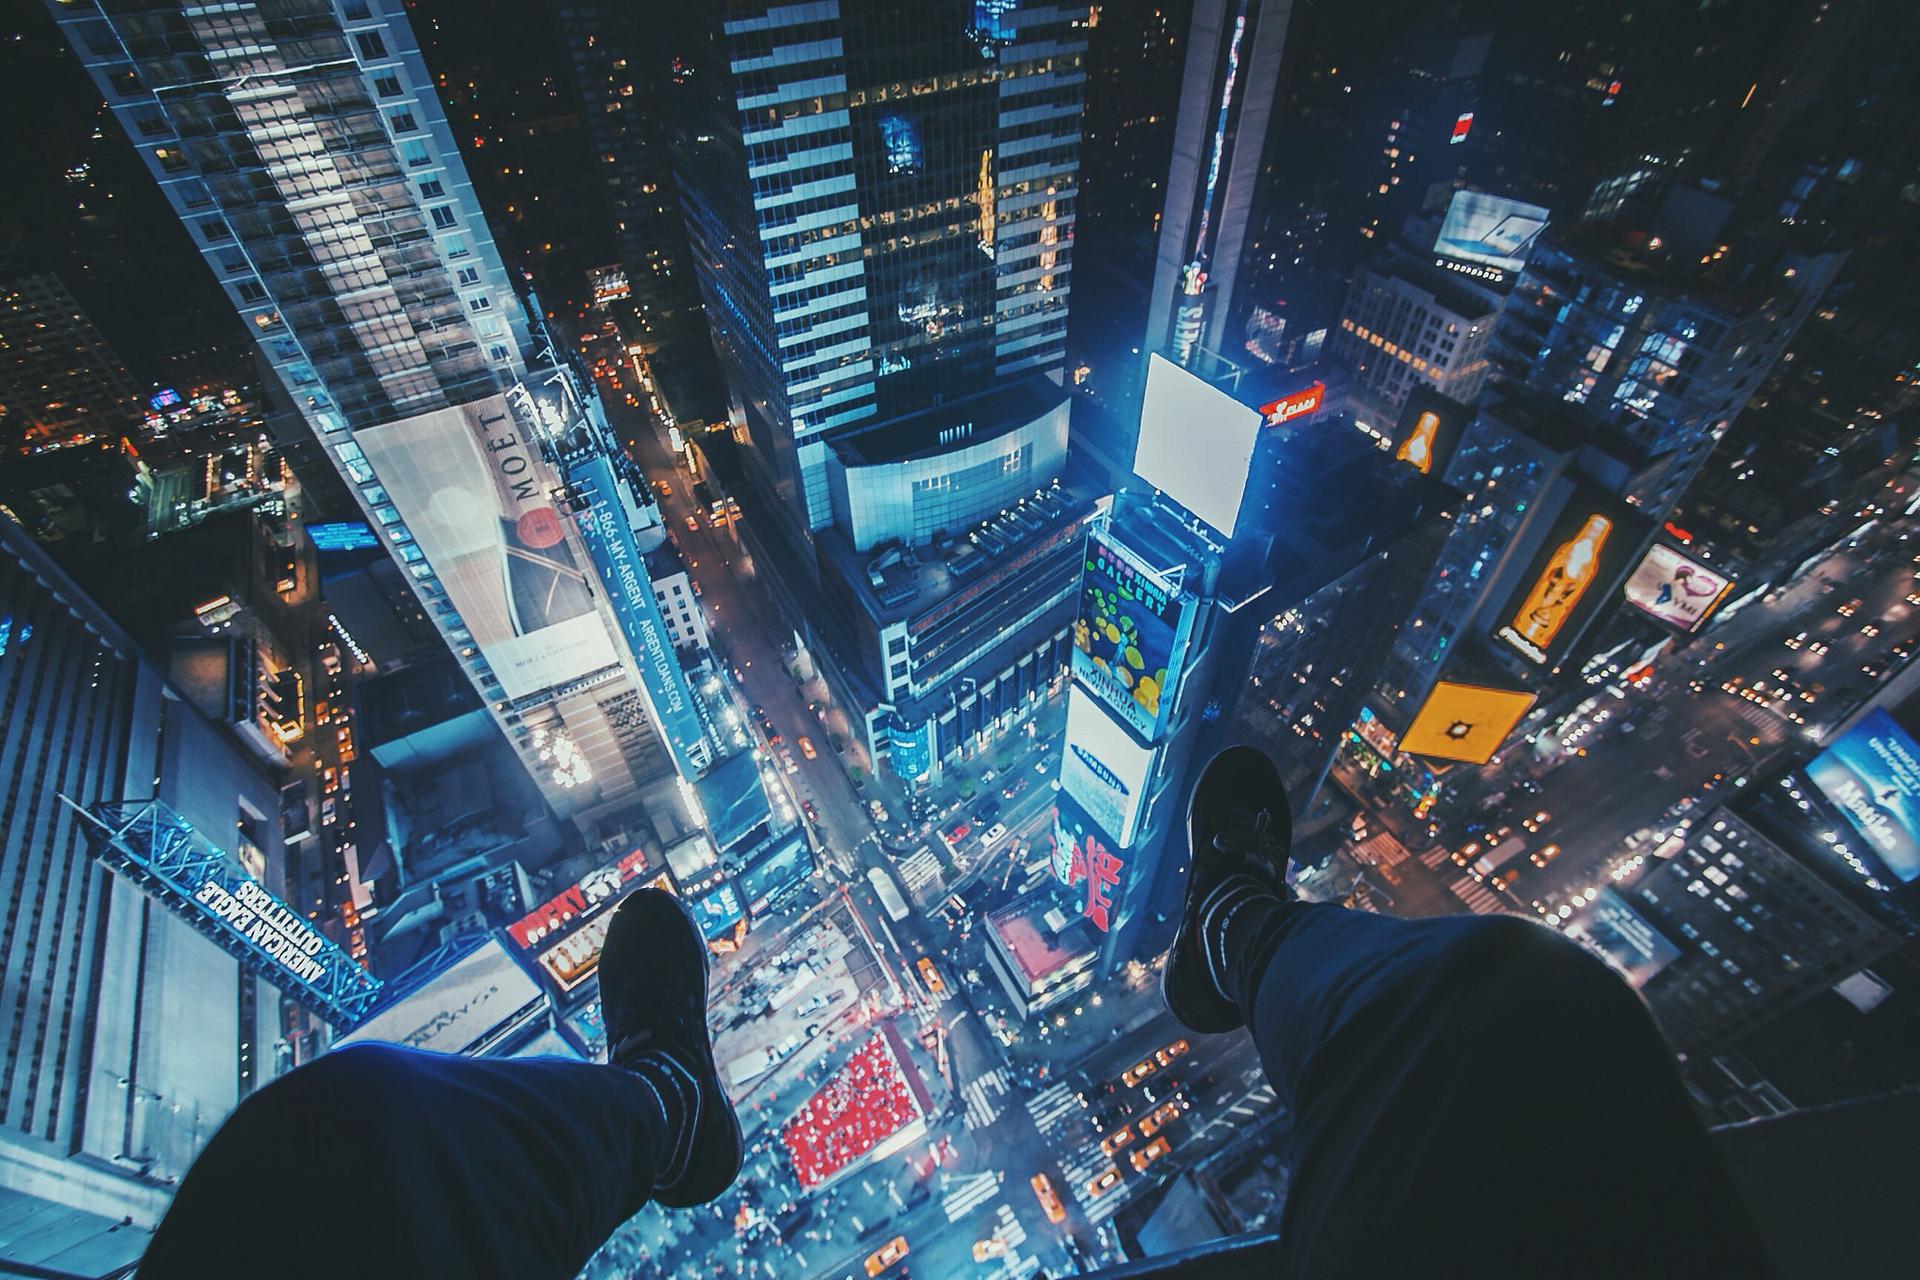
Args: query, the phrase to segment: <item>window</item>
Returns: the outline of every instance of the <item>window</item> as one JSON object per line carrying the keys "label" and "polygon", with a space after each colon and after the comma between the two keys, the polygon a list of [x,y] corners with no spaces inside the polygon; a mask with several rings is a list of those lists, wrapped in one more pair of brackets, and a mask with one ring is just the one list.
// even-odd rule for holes
{"label": "window", "polygon": [[488,347],[488,358],[496,363],[506,363],[509,359],[509,349],[503,344],[493,344]]}
{"label": "window", "polygon": [[455,211],[451,205],[435,206],[429,210],[433,225],[439,229],[448,229],[457,225],[457,219]]}
{"label": "window", "polygon": [[264,288],[258,280],[249,278],[238,281],[235,285],[236,293],[244,303],[253,303],[263,301],[267,296]]}
{"label": "window", "polygon": [[357,32],[354,38],[361,57],[367,59],[383,58],[387,56],[387,50],[382,37],[378,31]]}
{"label": "window", "polygon": [[478,266],[461,266],[457,272],[457,281],[460,286],[472,286],[480,283],[480,271]]}
{"label": "window", "polygon": [[490,297],[483,293],[468,297],[467,302],[470,312],[475,313],[490,311],[492,306]]}
{"label": "window", "polygon": [[403,87],[399,79],[391,74],[383,74],[375,78],[374,84],[377,95],[383,98],[396,97],[402,95]]}
{"label": "window", "polygon": [[401,108],[388,112],[388,118],[390,126],[395,133],[408,133],[418,131],[418,126],[410,108]]}
{"label": "window", "polygon": [[456,259],[468,256],[470,249],[463,236],[451,236],[443,239],[442,244],[443,255],[448,259]]}
{"label": "window", "polygon": [[414,140],[403,142],[401,149],[402,156],[409,168],[426,166],[434,162],[432,154],[425,141]]}
{"label": "window", "polygon": [[443,183],[437,178],[421,179],[420,186],[422,198],[439,198],[445,195]]}

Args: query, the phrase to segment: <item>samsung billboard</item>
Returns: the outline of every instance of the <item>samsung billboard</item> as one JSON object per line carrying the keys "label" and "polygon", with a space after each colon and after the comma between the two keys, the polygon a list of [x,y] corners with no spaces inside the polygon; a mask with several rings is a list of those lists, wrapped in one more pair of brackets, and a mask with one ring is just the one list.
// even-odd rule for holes
{"label": "samsung billboard", "polygon": [[1108,535],[1095,531],[1087,539],[1078,615],[1073,628],[1072,675],[1140,736],[1153,742],[1169,718],[1197,607],[1196,597],[1173,590],[1165,580]]}
{"label": "samsung billboard", "polygon": [[1114,848],[1129,848],[1137,829],[1154,755],[1153,749],[1140,745],[1129,731],[1083,688],[1071,691],[1060,779],[1062,787],[1110,837]]}
{"label": "samsung billboard", "polygon": [[554,505],[555,477],[503,394],[472,403],[431,411],[395,423],[363,429],[354,435],[405,530],[396,532],[380,503],[372,509],[377,522],[388,528],[397,555],[417,574],[430,565],[508,698],[516,699],[567,683],[618,661],[613,639],[596,608],[586,565],[576,555],[566,522]]}

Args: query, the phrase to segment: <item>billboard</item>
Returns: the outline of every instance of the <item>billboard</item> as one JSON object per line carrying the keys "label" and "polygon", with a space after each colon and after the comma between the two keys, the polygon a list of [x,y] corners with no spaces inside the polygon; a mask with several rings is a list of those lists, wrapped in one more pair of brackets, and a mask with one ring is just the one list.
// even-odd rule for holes
{"label": "billboard", "polygon": [[1150,357],[1133,472],[1223,535],[1233,536],[1263,415],[1156,353]]}
{"label": "billboard", "polygon": [[647,856],[643,850],[635,850],[616,863],[590,873],[507,928],[508,935],[522,948],[532,948],[547,938],[573,927],[589,916],[597,913],[640,884],[647,870]]}
{"label": "billboard", "polygon": [[476,1047],[516,1021],[543,998],[539,988],[496,937],[491,939],[393,1004],[381,1009],[335,1045],[379,1041],[423,1050],[460,1054]]}
{"label": "billboard", "polygon": [[1152,742],[1171,713],[1177,683],[1197,608],[1196,597],[1171,591],[1162,578],[1107,534],[1093,531],[1087,538],[1078,614],[1073,628],[1072,675],[1142,737]]}
{"label": "billboard", "polygon": [[1426,475],[1442,479],[1475,412],[1473,408],[1422,385],[1412,391],[1397,423],[1392,441],[1392,455],[1395,460],[1411,466]]}
{"label": "billboard", "polygon": [[1433,250],[1444,257],[1491,267],[1504,274],[1521,270],[1534,243],[1549,222],[1547,208],[1481,192],[1459,191],[1453,195]]}
{"label": "billboard", "polygon": [[1321,407],[1327,389],[1324,381],[1315,381],[1309,386],[1261,406],[1256,410],[1262,415],[1265,426],[1273,426],[1313,413]]}
{"label": "billboard", "polygon": [[1733,586],[1733,581],[1668,546],[1656,542],[1625,584],[1626,600],[1660,622],[1687,632],[1698,631]]}
{"label": "billboard", "polygon": [[1486,763],[1499,749],[1509,733],[1533,705],[1536,696],[1528,692],[1490,688],[1441,680],[1435,686],[1399,743],[1400,750],[1412,754],[1479,764]]}
{"label": "billboard", "polygon": [[1612,887],[1601,888],[1592,902],[1575,913],[1566,925],[1566,933],[1589,944],[1626,978],[1629,985],[1638,990],[1681,955],[1679,947],[1657,929]]}
{"label": "billboard", "polygon": [[1647,519],[1615,495],[1583,486],[1575,490],[1547,534],[1514,595],[1500,615],[1495,635],[1535,664],[1548,665],[1564,655],[1602,606],[1613,598],[1611,588],[1622,578],[1630,556],[1639,549],[1648,525]]}
{"label": "billboard", "polygon": [[1128,730],[1083,689],[1073,689],[1070,699],[1060,779],[1063,790],[1073,797],[1119,848],[1130,847],[1136,830],[1155,751],[1138,743]]}
{"label": "billboard", "polygon": [[316,550],[324,552],[341,552],[376,548],[381,544],[366,522],[324,522],[307,525],[307,532]]}
{"label": "billboard", "polygon": [[779,840],[770,853],[743,868],[735,878],[740,896],[751,911],[757,913],[765,908],[772,897],[812,876],[814,869],[812,854],[804,837],[797,829]]}
{"label": "billboard", "polygon": [[571,681],[617,661],[613,640],[595,607],[586,567],[577,559],[552,495],[558,483],[502,394],[461,406],[441,409],[357,432],[354,436],[412,541],[395,543],[404,559],[406,545],[416,546],[445,589],[508,698],[519,698]]}
{"label": "billboard", "polygon": [[1874,859],[1902,884],[1920,879],[1920,744],[1884,710],[1876,708],[1841,736],[1807,766],[1808,778],[1862,837]]}
{"label": "billboard", "polygon": [[634,520],[627,515],[613,467],[605,457],[595,456],[568,468],[567,481],[573,497],[575,523],[614,613],[627,648],[639,671],[656,725],[673,752],[684,776],[691,777],[698,771],[692,755],[702,743],[706,732],[669,635],[633,532]]}
{"label": "billboard", "polygon": [[1086,887],[1082,903],[1082,914],[1102,933],[1110,929],[1115,896],[1125,864],[1115,852],[1105,832],[1067,796],[1063,795],[1054,808],[1052,837],[1054,845],[1050,862],[1055,877],[1069,887],[1083,883]]}

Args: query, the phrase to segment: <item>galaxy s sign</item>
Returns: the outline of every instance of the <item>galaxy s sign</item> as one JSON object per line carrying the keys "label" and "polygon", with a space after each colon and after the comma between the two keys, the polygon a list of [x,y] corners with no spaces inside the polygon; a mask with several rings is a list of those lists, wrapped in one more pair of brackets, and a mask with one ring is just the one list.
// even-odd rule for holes
{"label": "galaxy s sign", "polygon": [[1129,848],[1137,830],[1154,752],[1142,744],[1085,689],[1074,688],[1069,708],[1065,751],[1062,758],[1061,785],[1118,848]]}

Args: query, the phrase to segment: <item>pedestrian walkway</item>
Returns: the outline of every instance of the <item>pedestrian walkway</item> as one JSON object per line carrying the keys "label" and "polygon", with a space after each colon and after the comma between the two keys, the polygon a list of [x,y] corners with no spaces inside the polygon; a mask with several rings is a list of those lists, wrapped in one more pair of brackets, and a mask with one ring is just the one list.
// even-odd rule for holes
{"label": "pedestrian walkway", "polygon": [[1505,906],[1499,898],[1483,884],[1468,875],[1461,875],[1449,885],[1449,889],[1476,914],[1495,914],[1505,911]]}
{"label": "pedestrian walkway", "polygon": [[1390,832],[1382,832],[1354,846],[1352,853],[1356,862],[1381,868],[1390,868],[1407,859],[1410,851]]}
{"label": "pedestrian walkway", "polygon": [[1074,1090],[1068,1084],[1057,1084],[1027,1100],[1026,1105],[1036,1127],[1042,1135],[1046,1135],[1081,1112],[1082,1108]]}
{"label": "pedestrian walkway", "polygon": [[1436,846],[1418,855],[1418,860],[1420,864],[1430,870],[1437,870],[1450,859],[1451,851],[1443,846]]}
{"label": "pedestrian walkway", "polygon": [[956,1180],[950,1187],[943,1200],[943,1208],[949,1222],[957,1222],[1000,1193],[1000,1179],[994,1172],[984,1172]]}
{"label": "pedestrian walkway", "polygon": [[1000,1099],[1009,1092],[1008,1070],[1003,1066],[965,1083],[961,1089],[966,1105],[965,1127],[969,1130],[981,1129],[990,1126],[1000,1114]]}
{"label": "pedestrian walkway", "polygon": [[[909,894],[917,900],[922,901],[944,896],[946,887],[938,860],[929,848],[923,847],[898,863],[899,872]],[[932,893],[924,892],[929,884],[935,886]]]}

